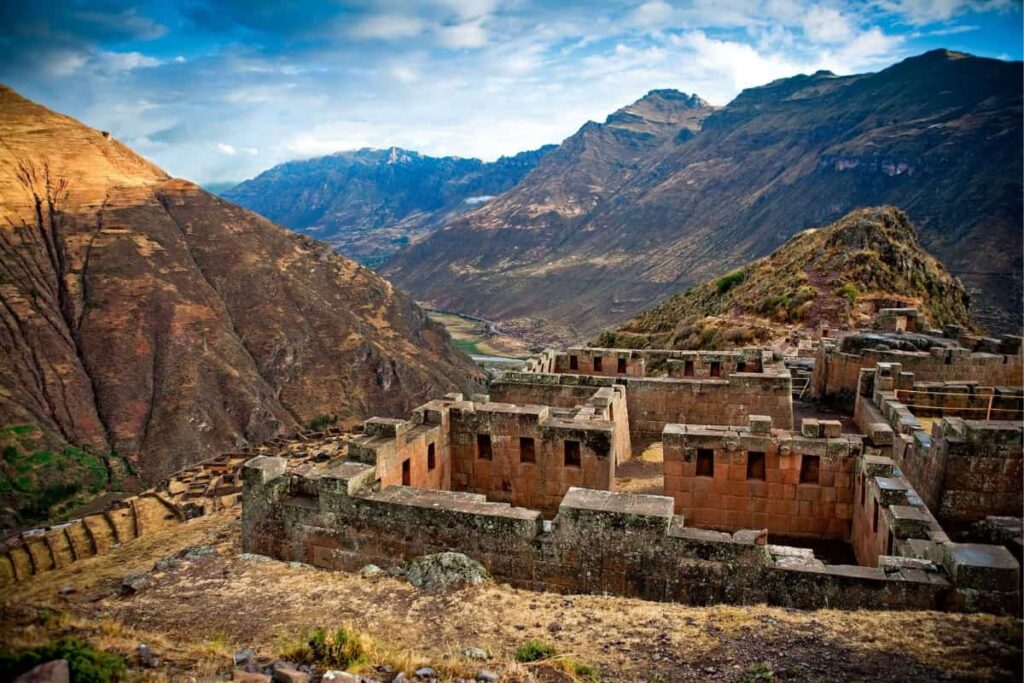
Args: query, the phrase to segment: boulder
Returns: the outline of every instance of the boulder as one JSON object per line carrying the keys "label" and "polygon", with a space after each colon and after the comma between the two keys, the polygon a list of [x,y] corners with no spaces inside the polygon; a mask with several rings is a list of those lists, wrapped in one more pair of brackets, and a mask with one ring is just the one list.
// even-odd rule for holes
{"label": "boulder", "polygon": [[446,552],[437,554],[422,556],[411,561],[404,567],[404,576],[413,585],[421,590],[434,591],[466,585],[478,585],[490,580],[490,575],[480,563],[460,553]]}
{"label": "boulder", "polygon": [[232,681],[235,683],[271,683],[271,677],[263,673],[247,671],[243,669],[234,669],[232,676]]}
{"label": "boulder", "polygon": [[119,591],[122,596],[129,596],[134,594],[150,585],[153,581],[153,577],[151,573],[147,572],[135,572],[124,577],[120,585]]}
{"label": "boulder", "polygon": [[274,665],[273,674],[273,681],[276,683],[309,683],[311,676],[310,674],[299,670],[292,665],[287,663],[279,663]]}
{"label": "boulder", "polygon": [[12,683],[69,683],[70,679],[70,673],[68,664],[66,660],[55,660],[41,664],[14,679]]}

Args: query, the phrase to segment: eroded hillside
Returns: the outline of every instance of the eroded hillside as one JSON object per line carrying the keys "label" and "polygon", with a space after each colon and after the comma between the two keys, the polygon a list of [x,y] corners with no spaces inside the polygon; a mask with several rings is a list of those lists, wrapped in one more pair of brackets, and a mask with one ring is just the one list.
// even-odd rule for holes
{"label": "eroded hillside", "polygon": [[[329,246],[295,234],[163,172],[109,136],[0,88],[0,381],[0,425],[35,425],[58,445],[52,467],[59,467],[62,443],[96,454],[111,469],[109,480],[134,473],[151,482],[180,467],[315,421],[352,424],[372,414],[400,414],[445,390],[472,389],[478,370],[410,299],[370,271],[334,254]],[[49,480],[22,461],[21,452],[4,464],[4,504],[20,506],[38,498],[37,483]]]}

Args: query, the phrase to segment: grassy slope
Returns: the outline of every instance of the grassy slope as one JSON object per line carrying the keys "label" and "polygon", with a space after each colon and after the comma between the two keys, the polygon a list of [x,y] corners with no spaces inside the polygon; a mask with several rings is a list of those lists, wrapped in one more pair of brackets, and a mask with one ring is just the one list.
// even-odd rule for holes
{"label": "grassy slope", "polygon": [[[604,596],[563,596],[490,585],[434,594],[422,593],[396,578],[364,579],[357,575],[239,558],[239,526],[234,516],[223,512],[125,545],[114,552],[39,576],[7,593],[0,615],[0,644],[31,645],[64,633],[84,636],[101,648],[133,657],[139,642],[148,643],[164,667],[145,676],[156,681],[176,673],[205,676],[230,672],[230,656],[238,647],[254,647],[263,661],[289,652],[311,628],[347,625],[366,635],[372,644],[365,668],[384,662],[405,670],[429,663],[447,679],[483,668],[530,671],[539,683],[570,680],[549,666],[513,664],[513,652],[529,638],[553,645],[558,651],[595,667],[602,681],[734,681],[764,661],[784,680],[938,680],[948,673],[953,679],[1011,680],[1020,673],[1021,622],[987,615],[870,611],[800,611],[757,606],[694,607]],[[213,545],[218,553],[156,574],[155,583],[130,599],[116,595],[119,580],[130,572],[151,569],[156,560],[197,544]],[[482,647],[492,654],[487,663],[471,662],[456,654],[462,646]],[[58,598],[58,588],[69,586],[78,591]],[[41,620],[41,609],[57,613]]]}
{"label": "grassy slope", "polygon": [[722,348],[775,339],[796,328],[824,325],[848,327],[868,319],[869,302],[879,299],[919,307],[933,325],[970,323],[966,294],[960,282],[948,274],[940,263],[921,248],[905,213],[892,207],[861,209],[824,228],[801,232],[773,253],[737,270],[672,297],[597,340],[600,345],[634,347],[665,345],[678,348]]}

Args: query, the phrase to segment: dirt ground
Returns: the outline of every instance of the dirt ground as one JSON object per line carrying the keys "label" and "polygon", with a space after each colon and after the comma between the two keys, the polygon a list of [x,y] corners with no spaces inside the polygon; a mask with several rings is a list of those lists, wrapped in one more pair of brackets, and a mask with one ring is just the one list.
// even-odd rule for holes
{"label": "dirt ground", "polygon": [[[1021,673],[1021,621],[1009,618],[927,612],[803,611],[757,606],[693,607],[606,596],[567,596],[516,590],[498,583],[435,594],[419,592],[403,580],[325,571],[302,565],[239,557],[239,523],[231,513],[221,513],[123,546],[108,554],[39,576],[2,594],[0,638],[7,645],[27,645],[63,634],[79,634],[103,649],[121,652],[132,662],[139,643],[149,644],[162,667],[132,674],[144,680],[207,680],[230,674],[232,653],[251,646],[265,662],[282,655],[312,628],[348,625],[376,642],[368,669],[385,663],[397,670],[429,664],[446,676],[466,675],[485,665],[514,681],[526,670],[538,683],[572,680],[548,665],[522,665],[512,662],[513,650],[530,637],[553,645],[559,652],[594,667],[600,681],[644,682],[766,680],[750,678],[751,671],[770,669],[779,681],[846,681],[1019,680]],[[131,571],[152,570],[156,561],[195,546],[212,546],[215,552],[153,574],[153,583],[126,598],[117,592],[121,579]],[[458,649],[468,646],[486,649],[491,658],[487,663],[465,661]]]}

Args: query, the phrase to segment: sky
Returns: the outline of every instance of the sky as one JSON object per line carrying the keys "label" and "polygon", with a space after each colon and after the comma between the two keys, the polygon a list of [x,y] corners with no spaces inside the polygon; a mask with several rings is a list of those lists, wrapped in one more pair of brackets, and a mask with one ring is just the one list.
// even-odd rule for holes
{"label": "sky", "polygon": [[0,81],[38,102],[112,134],[174,175],[203,184],[238,182],[281,162],[363,147],[399,146],[433,155],[475,156],[487,160],[564,140],[588,120],[599,120],[656,88],[675,88],[723,106],[743,89],[779,78],[826,69],[841,74],[875,71],[913,55],[940,47],[1014,61],[1022,58],[1022,0],[657,0],[585,2],[574,0],[336,0],[328,3],[291,0],[157,0],[136,3],[117,0],[0,1]]}

